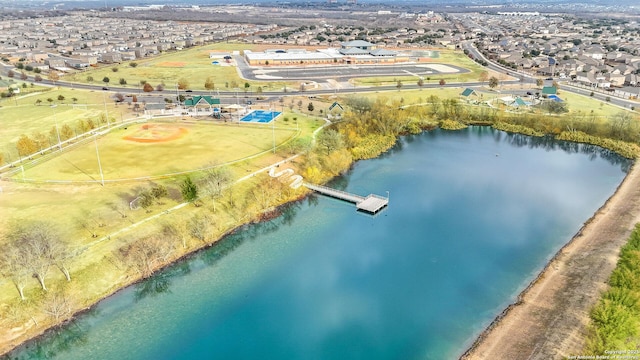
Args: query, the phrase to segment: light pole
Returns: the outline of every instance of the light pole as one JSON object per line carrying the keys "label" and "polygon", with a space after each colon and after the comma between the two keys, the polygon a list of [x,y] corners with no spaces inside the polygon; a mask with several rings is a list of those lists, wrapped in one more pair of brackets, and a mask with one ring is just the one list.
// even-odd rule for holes
{"label": "light pole", "polygon": [[103,90],[103,101],[105,110],[105,114],[108,127],[110,127],[108,112],[106,102],[105,94],[105,90]]}
{"label": "light pole", "polygon": [[54,118],[56,131],[58,141],[59,149],[60,151],[61,149],[61,142],[58,125],[57,121],[57,117],[55,111],[55,107],[58,105],[51,105],[52,110]]}
{"label": "light pole", "polygon": [[94,141],[96,150],[97,158],[99,169],[101,179],[101,183],[104,188],[104,178],[100,160],[97,142],[97,134],[94,138]]}
{"label": "light pole", "polygon": [[271,119],[272,126],[272,130],[273,148],[273,152],[275,155],[275,128],[274,113],[273,109],[272,104],[270,104],[270,108],[272,120]]}

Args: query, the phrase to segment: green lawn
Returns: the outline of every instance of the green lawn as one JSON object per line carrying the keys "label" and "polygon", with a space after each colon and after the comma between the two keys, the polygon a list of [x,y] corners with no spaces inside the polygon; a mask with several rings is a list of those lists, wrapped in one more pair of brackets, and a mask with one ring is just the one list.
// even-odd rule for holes
{"label": "green lawn", "polygon": [[[159,176],[193,170],[216,164],[222,164],[241,159],[272,149],[274,134],[277,145],[296,135],[295,129],[284,129],[279,126],[272,131],[271,125],[203,124],[171,123],[143,123],[129,126],[125,129],[116,129],[98,140],[97,144],[105,180],[135,178],[149,176]],[[100,179],[95,146],[94,141],[72,150],[47,162],[26,170],[24,174],[24,178],[38,180],[58,180],[87,181]],[[174,135],[180,137],[162,142],[145,143],[141,142],[152,138],[159,139]],[[22,173],[15,176],[21,179]]]}
{"label": "green lawn", "polygon": [[608,116],[625,110],[623,110],[609,103],[594,98],[568,92],[561,89],[558,95],[561,99],[565,100],[570,111],[573,112],[581,112],[588,115],[593,111],[594,115],[599,116]]}
{"label": "green lawn", "polygon": [[[75,131],[81,132],[78,121],[90,119],[97,123],[100,115],[104,114],[106,105],[106,110],[109,114],[109,118],[113,121],[120,121],[134,116],[132,110],[125,105],[116,105],[109,93],[63,88],[40,88],[39,92],[18,95],[0,102],[0,121],[2,128],[0,132],[0,153],[5,154],[5,161],[16,160],[18,156],[15,144],[22,134],[32,137],[37,133],[45,134],[54,144],[56,139],[50,136],[50,132],[56,125],[60,128],[65,125],[69,126]],[[58,96],[63,96],[64,100],[58,100]],[[46,100],[51,98],[51,102]]]}
{"label": "green lawn", "polygon": [[[124,105],[116,105],[112,98],[110,93],[64,88],[39,88],[31,93],[22,94],[0,102],[0,125],[2,129],[0,133],[0,152],[3,156],[5,163],[19,159],[16,144],[21,135],[26,135],[33,139],[35,134],[43,134],[48,140],[46,147],[57,142],[55,134],[52,130],[57,126],[59,131],[65,124],[69,126],[75,135],[83,133],[80,123],[90,119],[97,125],[101,116],[108,112],[110,121],[119,122],[136,116],[132,109]],[[60,95],[65,100],[57,100]]]}

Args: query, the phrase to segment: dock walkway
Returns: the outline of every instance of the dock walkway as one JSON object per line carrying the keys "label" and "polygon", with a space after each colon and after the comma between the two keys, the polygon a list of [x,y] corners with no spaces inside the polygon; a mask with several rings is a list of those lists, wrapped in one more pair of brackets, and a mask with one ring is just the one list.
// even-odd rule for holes
{"label": "dock walkway", "polygon": [[388,197],[383,197],[378,195],[372,194],[365,197],[324,186],[304,183],[306,187],[321,194],[345,201],[347,201],[355,204],[357,209],[370,213],[375,214],[383,208],[387,206],[389,201]]}

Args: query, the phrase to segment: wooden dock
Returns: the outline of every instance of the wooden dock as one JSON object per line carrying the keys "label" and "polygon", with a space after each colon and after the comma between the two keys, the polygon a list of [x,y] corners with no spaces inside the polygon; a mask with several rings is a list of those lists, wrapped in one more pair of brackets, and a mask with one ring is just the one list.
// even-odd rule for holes
{"label": "wooden dock", "polygon": [[324,186],[304,183],[306,187],[321,194],[345,201],[347,201],[355,204],[357,209],[369,213],[374,214],[376,213],[388,205],[389,199],[390,198],[372,194],[365,197],[355,194],[353,194]]}

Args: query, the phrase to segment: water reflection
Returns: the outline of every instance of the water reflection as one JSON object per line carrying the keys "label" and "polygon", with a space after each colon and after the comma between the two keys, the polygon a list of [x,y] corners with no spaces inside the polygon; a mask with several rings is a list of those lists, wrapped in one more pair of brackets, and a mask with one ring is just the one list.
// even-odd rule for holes
{"label": "water reflection", "polygon": [[155,274],[146,280],[136,284],[134,287],[134,300],[137,302],[149,296],[153,297],[165,293],[171,293],[170,288],[172,278],[179,276],[183,276],[188,275],[191,271],[190,261],[182,261],[167,268]]}
{"label": "water reflection", "polygon": [[295,202],[281,206],[279,210],[280,216],[269,221],[253,224],[243,225],[233,233],[227,236],[216,243],[210,248],[199,254],[197,257],[209,265],[213,265],[247,241],[253,241],[263,236],[276,231],[283,225],[289,226],[294,222],[297,211],[301,206],[301,202]]}
{"label": "water reflection", "polygon": [[[8,354],[1,357],[2,360],[45,359],[51,359],[70,351],[75,347],[88,343],[89,326],[84,325],[87,320],[101,315],[98,309],[95,307],[86,311],[82,315],[82,321],[76,318],[66,322],[63,326],[49,330],[43,336],[39,337]],[[21,351],[21,355],[15,355]]]}
{"label": "water reflection", "polygon": [[588,155],[590,160],[594,160],[599,157],[606,160],[610,163],[616,165],[620,165],[622,172],[628,172],[632,164],[631,160],[622,157],[613,151],[593,145],[557,140],[550,136],[534,137],[519,134],[505,133],[506,139],[508,143],[517,147],[540,148],[548,151],[561,150],[568,154],[577,153]]}
{"label": "water reflection", "polygon": [[[474,133],[481,137],[490,132],[496,142],[506,141],[511,145],[518,147],[525,147],[533,149],[537,148],[541,148],[548,151],[561,150],[566,153],[573,154],[581,153],[589,156],[592,161],[599,157],[606,160],[612,164],[620,165],[622,172],[628,172],[633,162],[625,158],[610,150],[598,146],[573,142],[557,140],[551,136],[547,136],[537,137],[514,133],[509,133],[486,126],[471,126],[466,129],[453,132],[449,131],[447,136],[454,136],[467,137],[469,133]],[[447,130],[437,129],[426,133],[428,137],[437,138],[440,133]]]}

